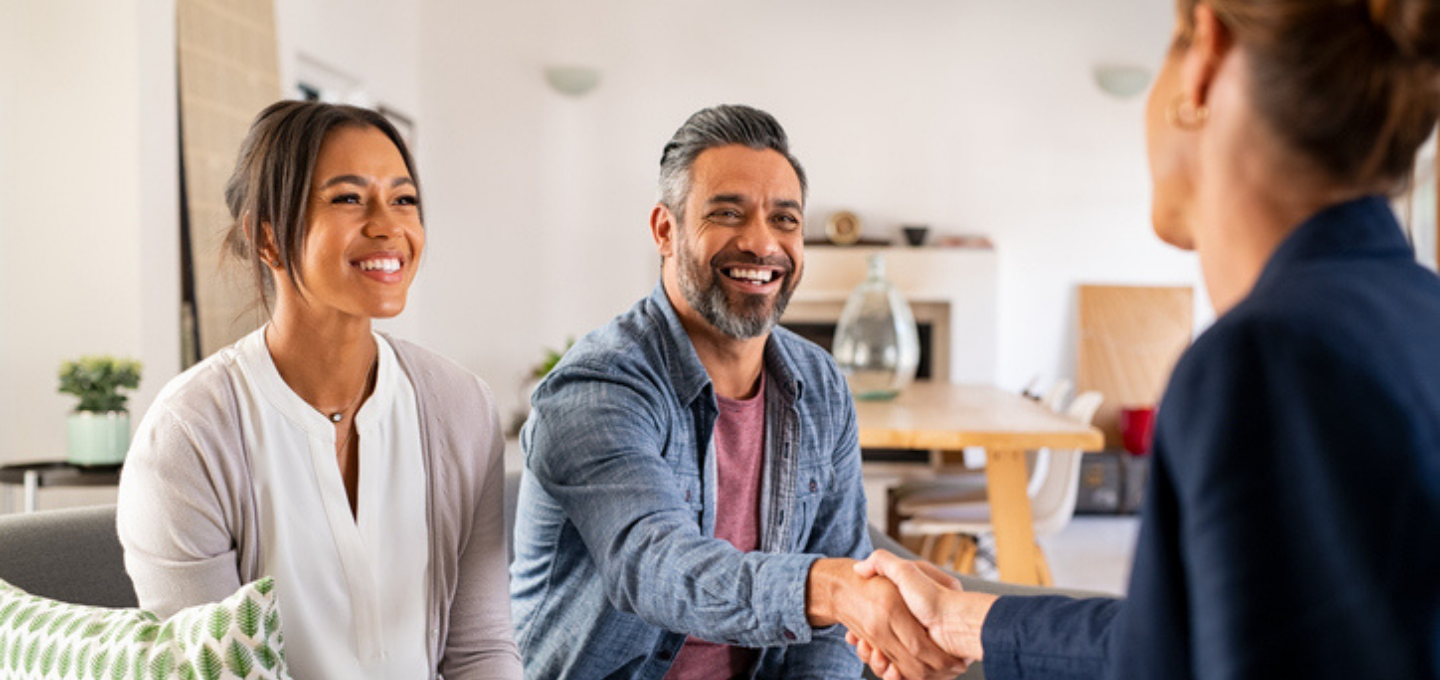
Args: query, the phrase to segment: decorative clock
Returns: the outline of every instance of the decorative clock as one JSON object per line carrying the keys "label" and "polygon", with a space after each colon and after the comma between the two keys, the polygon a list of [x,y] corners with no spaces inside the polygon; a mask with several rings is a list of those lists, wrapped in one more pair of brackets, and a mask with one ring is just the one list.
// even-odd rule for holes
{"label": "decorative clock", "polygon": [[861,236],[861,224],[858,216],[853,212],[846,210],[834,212],[829,218],[826,227],[826,234],[829,241],[837,245],[852,245],[858,242]]}

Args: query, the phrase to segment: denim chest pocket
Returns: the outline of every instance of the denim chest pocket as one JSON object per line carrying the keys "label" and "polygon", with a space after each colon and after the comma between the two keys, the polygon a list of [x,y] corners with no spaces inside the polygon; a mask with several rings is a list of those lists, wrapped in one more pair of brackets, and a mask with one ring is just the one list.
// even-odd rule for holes
{"label": "denim chest pocket", "polygon": [[701,521],[703,512],[703,495],[698,474],[677,474],[678,491],[690,509],[698,525]]}
{"label": "denim chest pocket", "polygon": [[797,471],[796,486],[797,521],[791,534],[795,537],[794,550],[803,550],[808,543],[818,520],[817,516],[833,481],[834,475],[833,468],[817,467],[803,467]]}
{"label": "denim chest pocket", "polygon": [[689,508],[698,526],[701,524],[704,503],[701,480],[699,472],[694,465],[671,460],[671,469],[677,494]]}
{"label": "denim chest pocket", "polygon": [[703,505],[703,498],[700,474],[693,450],[686,446],[672,443],[665,450],[662,456],[669,465],[678,494],[694,513],[698,524]]}

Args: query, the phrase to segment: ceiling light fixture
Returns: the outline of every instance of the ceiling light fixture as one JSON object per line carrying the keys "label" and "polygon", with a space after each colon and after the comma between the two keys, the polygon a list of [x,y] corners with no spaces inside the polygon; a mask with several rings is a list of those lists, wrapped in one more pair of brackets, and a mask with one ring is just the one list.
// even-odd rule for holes
{"label": "ceiling light fixture", "polygon": [[1093,68],[1093,75],[1096,83],[1103,92],[1120,99],[1127,99],[1135,96],[1145,91],[1151,82],[1152,76],[1149,70],[1141,67],[1124,65],[1100,65]]}
{"label": "ceiling light fixture", "polygon": [[594,68],[578,66],[546,66],[544,70],[545,79],[552,89],[562,94],[573,97],[580,97],[586,95],[596,87],[600,80],[600,72]]}

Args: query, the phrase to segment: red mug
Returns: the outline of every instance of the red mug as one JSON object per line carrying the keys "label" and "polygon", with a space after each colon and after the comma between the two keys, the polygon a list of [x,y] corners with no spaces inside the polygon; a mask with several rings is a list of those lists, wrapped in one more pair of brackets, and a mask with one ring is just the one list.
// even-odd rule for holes
{"label": "red mug", "polygon": [[1133,455],[1145,455],[1150,452],[1154,429],[1155,407],[1151,406],[1121,408],[1119,416],[1119,428],[1125,449]]}

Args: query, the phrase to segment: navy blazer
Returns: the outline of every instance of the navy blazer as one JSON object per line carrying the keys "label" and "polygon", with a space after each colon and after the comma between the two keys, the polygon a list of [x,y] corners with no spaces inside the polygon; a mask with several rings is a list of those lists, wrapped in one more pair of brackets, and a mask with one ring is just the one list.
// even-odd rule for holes
{"label": "navy blazer", "polygon": [[1200,337],[1178,363],[1159,412],[1152,470],[1127,600],[1001,597],[982,627],[988,678],[1111,678],[1176,680],[1188,678],[1440,678],[1440,277],[1418,265],[1384,198],[1371,197],[1328,208],[1301,225],[1274,253],[1250,294]]}

